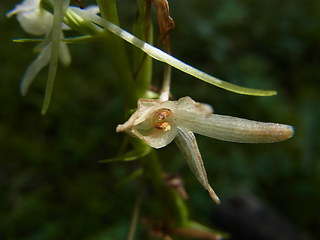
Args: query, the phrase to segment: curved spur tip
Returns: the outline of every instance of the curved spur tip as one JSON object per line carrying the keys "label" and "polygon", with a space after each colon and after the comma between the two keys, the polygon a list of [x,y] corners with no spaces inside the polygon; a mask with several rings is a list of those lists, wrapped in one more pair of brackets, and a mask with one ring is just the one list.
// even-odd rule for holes
{"label": "curved spur tip", "polygon": [[219,205],[221,202],[219,198],[211,187],[210,187],[207,189],[212,199]]}

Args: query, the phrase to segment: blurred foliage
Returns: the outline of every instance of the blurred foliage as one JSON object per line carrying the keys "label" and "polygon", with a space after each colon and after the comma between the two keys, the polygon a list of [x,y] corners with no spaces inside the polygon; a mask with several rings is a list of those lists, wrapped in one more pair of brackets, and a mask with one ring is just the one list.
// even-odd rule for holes
{"label": "blurred foliage", "polygon": [[[319,91],[320,87],[320,1],[276,0],[263,1],[251,0],[176,0],[170,2],[172,16],[177,24],[172,36],[173,55],[209,73],[228,81],[250,87],[278,90],[278,96],[261,98],[237,95],[208,85],[182,73],[174,71],[172,91],[175,98],[188,95],[198,101],[211,104],[217,113],[242,117],[256,120],[286,123],[295,126],[296,133],[293,139],[283,143],[259,145],[250,145],[221,142],[203,137],[198,137],[210,181],[223,202],[239,192],[246,191],[253,192],[293,225],[305,239],[319,236],[320,216],[318,208],[320,200],[320,145],[317,135],[320,131]],[[0,117],[0,239],[124,239],[128,230],[137,187],[135,183],[116,188],[115,184],[137,168],[136,162],[124,163],[99,164],[98,160],[116,156],[121,146],[122,135],[114,132],[117,124],[123,122],[123,111],[122,96],[118,94],[117,79],[103,44],[75,45],[70,46],[74,62],[69,69],[59,68],[51,106],[46,116],[41,116],[40,112],[47,72],[43,71],[36,79],[27,96],[22,98],[19,94],[18,89],[21,77],[29,62],[36,56],[32,54],[33,44],[14,44],[11,39],[25,36],[15,19],[6,19],[4,14],[19,1],[0,1],[1,46]],[[174,144],[158,151],[166,171],[179,173],[185,180],[190,197],[188,202],[193,218],[210,226],[214,224],[212,213],[217,208],[188,169]],[[127,0],[118,0],[123,26],[129,30],[135,15],[134,2]],[[157,86],[161,79],[162,64],[155,63],[154,81]]]}

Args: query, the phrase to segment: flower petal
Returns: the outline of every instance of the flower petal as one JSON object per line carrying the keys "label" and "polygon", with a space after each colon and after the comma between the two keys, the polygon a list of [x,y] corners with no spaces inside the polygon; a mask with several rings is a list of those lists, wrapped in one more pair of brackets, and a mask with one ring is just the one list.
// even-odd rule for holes
{"label": "flower petal", "polygon": [[27,32],[33,35],[41,35],[46,34],[50,31],[52,24],[53,18],[52,14],[40,8],[40,0],[26,0],[21,3],[16,5],[14,9],[7,13],[7,17],[10,17],[16,14],[17,15],[17,19],[19,22],[22,28]]}
{"label": "flower petal", "polygon": [[192,119],[206,118],[212,114],[213,113],[213,109],[210,105],[196,102],[191,98],[187,96],[187,97],[180,98],[177,102],[177,109],[176,114],[178,118],[185,119],[194,118]]}
{"label": "flower petal", "polygon": [[119,124],[116,129],[117,132],[129,131],[130,130],[136,125],[144,121],[149,117],[151,112],[155,110],[153,109],[158,106],[159,106],[160,102],[159,100],[145,99],[139,99],[138,102],[138,107],[135,113],[132,114],[128,121],[127,121],[123,124]]}
{"label": "flower petal", "polygon": [[[61,41],[60,43],[59,54],[60,60],[62,64],[66,67],[70,65],[71,61],[71,57],[69,49],[66,43]],[[61,33],[61,37],[62,41],[64,39],[64,35],[62,31]]]}
{"label": "flower petal", "polygon": [[172,142],[176,136],[177,132],[177,127],[173,126],[169,129],[171,130],[166,131],[155,129],[153,128],[148,130],[144,129],[143,130],[138,127],[133,129],[130,133],[136,136],[142,140],[151,147],[158,149],[166,146]]}
{"label": "flower petal", "polygon": [[176,102],[171,101],[167,101],[163,102],[159,100],[145,99],[139,99],[138,103],[138,107],[135,113],[130,117],[128,121],[123,124],[118,125],[116,131],[119,132],[125,131],[139,138],[145,142],[150,146],[154,148],[160,148],[165,146],[172,142],[175,137],[177,131],[176,126],[173,118],[169,117],[170,122],[159,122],[160,125],[155,125],[154,118],[154,114],[158,111],[167,111],[174,113],[176,110]]}
{"label": "flower petal", "polygon": [[198,148],[196,140],[194,134],[190,131],[186,131],[178,127],[177,136],[175,139],[175,141],[178,147],[187,161],[188,164],[190,168],[198,180],[209,193],[211,197],[215,202],[219,204],[220,202],[219,198],[218,197],[210,185],[208,181],[207,176],[205,169],[200,152]]}
{"label": "flower petal", "polygon": [[25,73],[21,82],[20,89],[22,95],[25,96],[31,84],[38,73],[49,63],[50,57],[51,48],[51,44],[49,43],[42,48],[40,53],[34,61],[30,64]]}
{"label": "flower petal", "polygon": [[209,116],[192,117],[192,115],[186,116],[181,115],[177,121],[177,125],[183,128],[190,130],[195,133],[221,140],[233,142],[244,143],[269,143],[283,141],[287,139],[292,137],[294,130],[292,126],[281,124],[275,123],[261,122],[255,121],[234,117],[215,114],[212,114]]}
{"label": "flower petal", "polygon": [[100,11],[100,9],[98,5],[90,5],[88,6],[84,9],[84,10],[89,13],[92,14],[98,14]]}

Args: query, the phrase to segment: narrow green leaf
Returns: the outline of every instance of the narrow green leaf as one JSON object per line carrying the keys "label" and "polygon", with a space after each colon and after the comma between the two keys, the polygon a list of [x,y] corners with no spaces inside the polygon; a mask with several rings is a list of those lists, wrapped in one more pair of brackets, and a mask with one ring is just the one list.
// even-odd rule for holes
{"label": "narrow green leaf", "polygon": [[56,0],[55,2],[54,0],[54,12],[52,29],[51,34],[51,55],[47,83],[46,87],[44,100],[42,108],[42,114],[44,115],[46,112],[50,104],[53,88],[56,75],[59,53],[59,48],[61,37],[61,24],[63,16],[69,4],[69,1],[60,0]]}
{"label": "narrow green leaf", "polygon": [[48,42],[48,39],[29,39],[25,38],[25,39],[23,38],[19,38],[21,39],[13,39],[12,41],[16,43],[20,43],[31,42]]}
{"label": "narrow green leaf", "polygon": [[[64,42],[68,44],[78,44],[94,42],[99,40],[103,37],[102,36],[100,37],[89,35],[84,35],[82,36],[70,37],[62,39],[61,38],[61,42]],[[21,43],[38,42],[47,42],[50,40],[41,38],[37,39],[34,39],[23,38],[19,39],[13,39],[12,41],[16,43]]]}
{"label": "narrow green leaf", "polygon": [[136,170],[120,180],[115,186],[117,188],[121,187],[126,184],[127,184],[140,177],[143,175],[143,170],[144,169],[140,168]]}
{"label": "narrow green leaf", "polygon": [[183,62],[143,41],[137,38],[133,35],[114,24],[96,15],[91,14],[83,11],[79,9],[72,9],[84,18],[86,18],[99,25],[104,27],[119,37],[137,47],[143,51],[156,60],[164,62],[186,73],[206,82],[226,90],[240,94],[259,96],[271,96],[276,94],[276,91],[270,90],[261,90],[238,86],[234,84],[224,81],[212,76],[189,65]]}
{"label": "narrow green leaf", "polygon": [[120,162],[122,162],[133,161],[143,157],[147,155],[150,152],[151,148],[147,147],[149,148],[145,148],[141,151],[136,149],[129,151],[123,155],[118,157],[108,159],[100,160],[97,162],[102,163]]}
{"label": "narrow green leaf", "polygon": [[80,36],[74,37],[64,38],[62,41],[68,44],[80,44],[94,42],[99,40],[100,38],[95,36],[87,35],[83,35],[85,36]]}

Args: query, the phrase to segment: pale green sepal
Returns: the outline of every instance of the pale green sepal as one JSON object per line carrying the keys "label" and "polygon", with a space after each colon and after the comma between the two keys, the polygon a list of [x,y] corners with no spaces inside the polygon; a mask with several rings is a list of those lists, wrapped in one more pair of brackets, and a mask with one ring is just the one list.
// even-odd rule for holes
{"label": "pale green sepal", "polygon": [[183,114],[181,110],[179,117],[178,124],[183,125],[183,127],[197,134],[198,134],[225,141],[244,143],[270,143],[284,141],[292,137],[294,133],[293,127],[288,125],[275,123],[261,122],[250,120],[229,116],[214,114],[208,116],[202,115],[204,116],[193,114],[197,117],[191,118],[191,114]]}
{"label": "pale green sepal", "polygon": [[50,43],[48,44],[42,48],[40,53],[37,57],[28,67],[22,79],[20,86],[20,91],[22,96],[25,96],[31,84],[40,71],[49,63],[50,57],[50,48],[51,44]]}
{"label": "pale green sepal", "polygon": [[210,185],[208,181],[207,176],[205,169],[199,149],[194,135],[192,132],[178,127],[177,130],[177,135],[175,139],[175,142],[178,147],[185,158],[191,170],[194,174],[198,180],[208,192],[212,199],[219,205],[220,201],[218,197]]}
{"label": "pale green sepal", "polygon": [[143,51],[156,60],[164,62],[186,73],[206,82],[229,91],[241,94],[259,96],[271,96],[276,94],[276,91],[270,90],[260,90],[243,87],[223,81],[197,69],[181,61],[143,41],[137,38],[133,35],[114,24],[96,15],[88,13],[79,9],[74,9],[78,14],[87,19],[99,25],[104,27],[119,37],[137,47]]}
{"label": "pale green sepal", "polygon": [[129,151],[123,155],[118,157],[107,159],[97,161],[100,163],[122,162],[133,161],[143,157],[147,155],[150,152],[151,148],[147,147],[146,147],[141,150],[134,149],[134,150]]}

